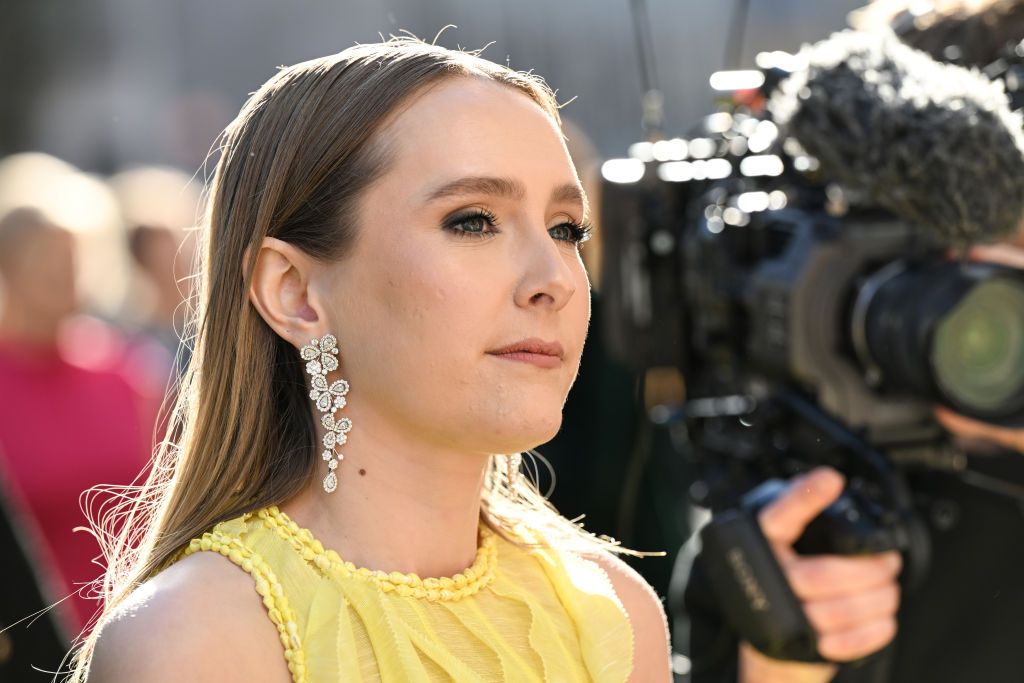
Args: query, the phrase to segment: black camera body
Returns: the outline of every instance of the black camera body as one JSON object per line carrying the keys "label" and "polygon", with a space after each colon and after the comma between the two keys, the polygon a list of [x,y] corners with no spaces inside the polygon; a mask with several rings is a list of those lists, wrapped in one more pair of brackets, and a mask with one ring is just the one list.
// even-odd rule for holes
{"label": "black camera body", "polygon": [[[618,357],[640,369],[662,366],[679,367],[686,379],[689,398],[703,398],[757,392],[759,385],[779,383],[806,393],[829,414],[877,446],[896,449],[942,438],[931,415],[936,402],[987,422],[1018,425],[1024,412],[1024,355],[1009,358],[1008,375],[990,377],[987,387],[957,386],[953,341],[942,338],[979,332],[973,329],[949,330],[949,319],[971,291],[988,290],[985,305],[1003,306],[1011,314],[1024,310],[1024,282],[1018,272],[1001,266],[951,260],[950,247],[932,232],[877,208],[851,208],[841,200],[839,187],[816,182],[799,169],[815,162],[806,155],[733,153],[750,147],[742,132],[754,117],[724,114],[734,124],[721,135],[696,138],[704,149],[713,149],[711,160],[631,160],[636,180],[628,183],[607,179],[602,189],[602,217],[607,226],[602,293],[611,312],[605,331]],[[720,160],[728,177],[706,180],[673,175],[673,165],[706,163]],[[777,170],[771,177],[742,175],[752,157]],[[673,141],[677,148],[694,141]]]}
{"label": "black camera body", "polygon": [[[886,123],[884,97],[865,97],[856,87],[876,87],[868,64],[851,84],[842,63],[799,90],[800,101],[823,83],[843,86],[822,102],[845,101],[851,111],[810,111],[817,146],[811,152],[762,106],[785,77],[766,72],[762,89],[733,99],[728,109],[706,117],[692,137],[634,144],[629,159],[610,160],[602,169],[603,266],[601,292],[607,311],[603,332],[614,355],[636,368],[678,367],[685,381],[686,401],[666,413],[695,463],[699,479],[689,490],[694,503],[717,514],[702,533],[706,562],[722,606],[739,633],[769,656],[817,661],[813,635],[755,523],[756,511],[780,493],[779,481],[821,465],[834,466],[848,478],[845,495],[810,526],[797,552],[854,554],[898,550],[904,554],[904,584],[913,588],[929,570],[930,538],[915,510],[905,474],[915,466],[957,472],[967,458],[932,417],[936,403],[991,424],[1024,425],[1024,277],[1014,269],[967,261],[957,230],[973,235],[984,233],[986,198],[941,197],[934,210],[921,190],[930,186],[906,155],[927,150],[921,142],[935,139],[929,117],[966,131],[974,119],[955,120],[961,105],[917,116],[926,134],[905,133],[910,142],[902,147],[870,139],[855,171],[869,177],[873,158],[884,177],[917,177],[918,196],[866,180],[859,185],[819,160],[822,121],[860,126],[860,115],[898,139],[904,129]],[[842,153],[856,154],[859,145],[837,138]],[[921,220],[929,215],[950,219],[936,227]],[[899,114],[912,121],[917,101],[906,106]],[[1021,161],[1016,152],[1005,157],[1009,168]]]}

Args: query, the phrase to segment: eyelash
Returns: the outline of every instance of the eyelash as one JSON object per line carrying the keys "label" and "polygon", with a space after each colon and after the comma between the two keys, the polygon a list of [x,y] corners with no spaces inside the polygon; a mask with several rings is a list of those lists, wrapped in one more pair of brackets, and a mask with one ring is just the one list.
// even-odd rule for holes
{"label": "eyelash", "polygon": [[[476,209],[471,213],[457,215],[445,221],[442,227],[447,230],[461,237],[480,239],[487,238],[497,234],[497,232],[472,232],[459,227],[470,223],[482,221],[492,229],[498,225],[497,217],[492,213],[484,209]],[[555,238],[578,246],[592,237],[592,225],[587,222],[579,223],[569,220],[554,226],[551,230],[562,227],[567,227],[570,235],[568,239]]]}

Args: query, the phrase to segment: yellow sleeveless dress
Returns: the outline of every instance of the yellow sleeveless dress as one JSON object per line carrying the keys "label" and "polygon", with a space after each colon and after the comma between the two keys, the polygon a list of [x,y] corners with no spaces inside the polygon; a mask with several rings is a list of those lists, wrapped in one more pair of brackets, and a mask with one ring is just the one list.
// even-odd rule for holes
{"label": "yellow sleeveless dress", "polygon": [[606,574],[597,564],[570,553],[516,546],[481,525],[479,553],[471,567],[452,577],[421,579],[414,574],[374,572],[344,561],[274,505],[219,524],[185,548],[175,559],[200,551],[219,552],[250,574],[281,640],[288,667],[295,682],[390,682],[433,683],[438,681],[524,683],[533,681],[618,683],[627,680],[632,669],[633,641],[631,626]]}

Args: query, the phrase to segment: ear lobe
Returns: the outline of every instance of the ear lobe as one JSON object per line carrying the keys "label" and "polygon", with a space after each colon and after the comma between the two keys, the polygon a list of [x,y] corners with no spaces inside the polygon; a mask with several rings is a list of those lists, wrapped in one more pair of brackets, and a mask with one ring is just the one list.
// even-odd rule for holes
{"label": "ear lobe", "polygon": [[276,238],[265,237],[256,254],[248,293],[249,299],[261,317],[278,335],[298,347],[306,340],[320,335],[320,313],[309,303],[309,278],[312,261],[306,254],[294,246]]}

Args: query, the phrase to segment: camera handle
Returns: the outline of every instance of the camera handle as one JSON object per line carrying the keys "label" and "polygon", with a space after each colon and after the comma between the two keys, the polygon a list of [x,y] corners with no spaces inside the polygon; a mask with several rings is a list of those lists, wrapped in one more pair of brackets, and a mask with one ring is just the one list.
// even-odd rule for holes
{"label": "camera handle", "polygon": [[[745,495],[740,508],[717,513],[701,532],[702,560],[724,615],[739,635],[764,654],[777,659],[808,662],[826,661],[818,654],[816,635],[757,521],[757,513],[785,491],[787,483],[772,478]],[[906,541],[898,527],[880,526],[870,510],[855,492],[847,490],[808,526],[795,548],[800,554],[863,554],[905,549]]]}
{"label": "camera handle", "polygon": [[754,516],[743,510],[730,510],[717,515],[701,531],[701,556],[718,602],[726,619],[741,638],[766,655],[783,660],[814,662],[823,661],[817,650],[816,634],[807,619],[799,600],[793,592]]}
{"label": "camera handle", "polygon": [[[780,495],[787,488],[784,481],[770,478],[743,496],[738,505],[716,513],[701,532],[702,560],[723,613],[738,635],[767,656],[784,660],[810,662],[826,662],[817,651],[817,637],[758,523],[756,514]],[[784,389],[773,392],[772,398],[792,416],[815,427],[827,439],[852,455],[864,469],[872,470],[888,504],[882,508],[851,486],[810,524],[793,548],[799,553],[856,555],[897,550],[906,556],[904,582],[910,589],[920,582],[929,567],[930,544],[927,531],[912,508],[909,487],[887,457],[808,400]]]}

